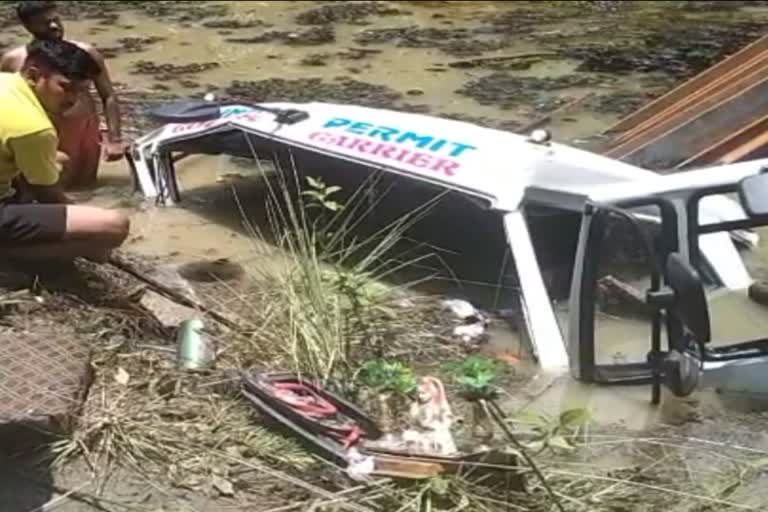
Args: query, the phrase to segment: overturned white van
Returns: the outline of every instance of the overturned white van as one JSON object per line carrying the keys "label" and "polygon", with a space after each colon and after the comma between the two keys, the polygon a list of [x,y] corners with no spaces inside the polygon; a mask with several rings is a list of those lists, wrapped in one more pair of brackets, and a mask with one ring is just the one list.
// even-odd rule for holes
{"label": "overturned white van", "polygon": [[[687,265],[710,278],[710,294],[721,290],[744,291],[752,282],[737,245],[755,245],[759,239],[750,229],[760,225],[761,215],[748,216],[736,195],[743,177],[759,176],[768,159],[670,175],[663,175],[549,140],[549,134],[540,130],[528,137],[457,121],[421,115],[353,106],[322,103],[218,104],[209,101],[169,105],[155,114],[166,124],[134,142],[130,152],[136,181],[143,194],[163,206],[182,200],[174,164],[176,154],[227,154],[247,157],[286,149],[304,154],[305,158],[330,158],[455,191],[501,216],[520,291],[520,302],[531,347],[542,369],[555,371],[570,367],[575,377],[588,381],[620,382],[660,380],[662,363],[651,357],[629,364],[601,364],[595,355],[594,306],[586,304],[597,285],[598,274],[583,271],[595,256],[597,230],[594,215],[604,207],[613,212],[629,212],[632,219],[659,225],[653,259],[675,254]],[[567,323],[559,320],[543,278],[526,215],[536,208],[567,211],[582,216],[582,225],[573,268]],[[664,264],[657,279],[647,289],[659,292],[664,284]],[[658,315],[669,317],[670,301],[656,306]],[[653,350],[660,354],[661,348],[654,340]]]}

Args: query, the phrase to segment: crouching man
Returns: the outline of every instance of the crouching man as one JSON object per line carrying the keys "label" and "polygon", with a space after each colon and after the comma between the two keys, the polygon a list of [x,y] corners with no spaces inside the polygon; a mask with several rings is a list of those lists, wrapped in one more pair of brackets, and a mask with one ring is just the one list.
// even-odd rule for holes
{"label": "crouching man", "polygon": [[39,40],[30,44],[24,64],[18,73],[0,73],[0,256],[24,259],[70,259],[80,256],[99,261],[106,260],[111,250],[123,244],[129,232],[129,219],[120,212],[92,207],[72,205],[59,183],[61,163],[67,158],[57,151],[59,140],[51,120],[72,107],[101,71],[100,66],[88,52],[71,43],[61,40]]}

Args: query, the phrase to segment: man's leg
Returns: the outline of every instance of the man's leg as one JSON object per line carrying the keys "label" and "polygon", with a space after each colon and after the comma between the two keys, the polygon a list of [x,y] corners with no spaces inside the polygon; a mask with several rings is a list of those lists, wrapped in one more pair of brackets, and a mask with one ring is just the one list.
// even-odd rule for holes
{"label": "man's leg", "polygon": [[72,185],[76,187],[94,187],[97,183],[97,177],[102,155],[102,135],[100,129],[100,121],[97,114],[93,114],[85,123],[82,131],[80,145],[80,168],[74,170],[76,178]]}
{"label": "man's leg", "polygon": [[71,259],[78,257],[84,257],[102,262],[107,259],[111,251],[123,243],[129,232],[129,221],[127,216],[118,211],[84,206],[37,204],[8,204],[0,207],[0,254],[7,257],[40,260]]}
{"label": "man's leg", "polygon": [[95,114],[86,116],[74,116],[59,119],[56,124],[59,138],[59,150],[69,156],[69,161],[63,163],[61,177],[61,184],[66,189],[83,186],[91,186],[95,184],[101,157],[101,136],[98,116]]}

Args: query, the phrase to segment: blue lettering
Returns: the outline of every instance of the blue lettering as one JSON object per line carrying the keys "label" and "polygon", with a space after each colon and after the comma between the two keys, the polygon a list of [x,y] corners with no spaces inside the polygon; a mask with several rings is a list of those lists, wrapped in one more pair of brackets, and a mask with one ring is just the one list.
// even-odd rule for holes
{"label": "blue lettering", "polygon": [[380,126],[372,130],[369,135],[371,137],[375,137],[379,136],[382,140],[386,142],[390,142],[390,136],[394,136],[395,134],[399,133],[399,130],[392,128]]}
{"label": "blue lettering", "polygon": [[345,126],[351,123],[351,120],[340,118],[335,118],[325,122],[327,123],[323,126],[326,128],[335,128]]}
{"label": "blue lettering", "polygon": [[400,136],[397,140],[398,143],[403,143],[411,140],[415,142],[417,147],[422,148],[427,146],[433,142],[434,138],[429,136],[420,136],[412,132],[406,132]]}
{"label": "blue lettering", "polygon": [[379,139],[385,142],[394,142],[399,144],[410,143],[421,149],[426,149],[432,152],[437,152],[450,149],[449,153],[450,157],[458,157],[469,150],[477,150],[475,146],[451,141],[409,131],[405,131],[385,126],[378,126],[365,122],[361,122],[343,118],[333,118],[324,123],[324,128],[344,128],[346,132]]}
{"label": "blue lettering", "polygon": [[429,147],[429,150],[434,152],[438,151],[444,147],[447,142],[445,139],[440,139]]}
{"label": "blue lettering", "polygon": [[236,115],[238,115],[254,111],[254,109],[250,107],[244,106],[228,106],[230,107],[220,108],[220,117],[224,118]]}
{"label": "blue lettering", "polygon": [[364,135],[372,128],[372,124],[361,122],[356,122],[346,129],[346,131],[352,133],[360,135]]}
{"label": "blue lettering", "polygon": [[478,149],[471,145],[464,144],[458,143],[453,142],[454,148],[451,152],[449,156],[456,157],[461,155],[464,151],[469,149],[472,150]]}

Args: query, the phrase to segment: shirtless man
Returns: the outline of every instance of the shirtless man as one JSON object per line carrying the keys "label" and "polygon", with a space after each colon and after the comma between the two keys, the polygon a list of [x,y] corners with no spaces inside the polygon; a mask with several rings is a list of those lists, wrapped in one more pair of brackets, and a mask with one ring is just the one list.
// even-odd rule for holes
{"label": "shirtless man", "polygon": [[[58,132],[59,140],[59,149],[67,158],[61,156],[62,168],[61,184],[66,188],[75,187],[89,187],[95,185],[103,146],[103,153],[106,161],[115,161],[123,158],[126,146],[122,141],[120,112],[118,102],[103,56],[92,46],[80,42],[70,41],[88,52],[98,64],[101,71],[94,81],[97,90],[102,100],[108,129],[106,141],[101,140],[100,122],[95,105],[89,91],[84,91],[79,100],[72,108],[52,120]],[[17,7],[17,15],[20,21],[36,40],[62,40],[64,35],[63,27],[54,2],[37,0],[20,2]],[[10,50],[0,60],[0,72],[18,72],[27,58],[27,46]]]}

